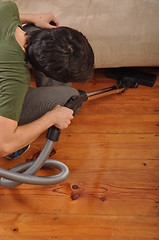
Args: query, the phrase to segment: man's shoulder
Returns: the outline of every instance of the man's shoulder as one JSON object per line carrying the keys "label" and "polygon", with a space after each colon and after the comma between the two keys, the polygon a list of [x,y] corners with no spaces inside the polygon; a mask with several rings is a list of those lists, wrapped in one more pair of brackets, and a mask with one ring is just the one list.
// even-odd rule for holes
{"label": "man's shoulder", "polygon": [[0,4],[0,9],[3,9],[3,11],[6,7],[8,10],[8,7],[18,8],[17,7],[16,3],[12,2],[14,1],[1,1]]}
{"label": "man's shoulder", "polygon": [[0,15],[3,15],[9,13],[12,9],[13,11],[16,10],[17,12],[17,6],[14,2],[10,1],[2,1],[4,2],[0,2]]}
{"label": "man's shoulder", "polygon": [[8,24],[10,25],[14,19],[17,14],[17,16],[19,15],[19,11],[17,6],[14,2],[10,1],[3,1],[5,2],[0,2],[0,26],[1,30],[6,27],[9,27]]}

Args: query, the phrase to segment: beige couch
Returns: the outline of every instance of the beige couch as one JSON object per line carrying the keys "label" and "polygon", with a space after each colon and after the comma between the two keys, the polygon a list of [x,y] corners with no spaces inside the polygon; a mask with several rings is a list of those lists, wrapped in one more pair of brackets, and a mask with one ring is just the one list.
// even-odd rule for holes
{"label": "beige couch", "polygon": [[21,13],[38,13],[51,11],[60,20],[60,25],[64,25],[72,27],[81,31],[85,34],[93,47],[95,54],[95,62],[96,68],[118,67],[125,66],[159,66],[159,0],[78,0],[21,0],[15,0],[19,8]]}

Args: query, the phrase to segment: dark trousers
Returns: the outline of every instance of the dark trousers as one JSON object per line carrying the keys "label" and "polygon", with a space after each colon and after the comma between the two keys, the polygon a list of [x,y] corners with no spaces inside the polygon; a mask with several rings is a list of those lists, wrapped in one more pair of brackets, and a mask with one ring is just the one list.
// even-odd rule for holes
{"label": "dark trousers", "polygon": [[64,84],[48,78],[44,76],[45,75],[40,72],[34,71],[37,88],[29,88],[23,104],[23,105],[18,125],[23,125],[31,122],[39,118],[45,114],[47,112],[51,110],[57,105],[61,105],[63,106],[71,96],[80,94],[78,92],[78,91],[70,86],[72,84]]}

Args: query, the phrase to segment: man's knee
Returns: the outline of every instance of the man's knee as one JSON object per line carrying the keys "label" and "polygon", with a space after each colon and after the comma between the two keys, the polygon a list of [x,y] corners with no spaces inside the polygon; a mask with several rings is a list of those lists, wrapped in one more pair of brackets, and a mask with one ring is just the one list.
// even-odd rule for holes
{"label": "man's knee", "polygon": [[47,112],[53,109],[55,106],[59,105],[63,106],[68,100],[71,96],[79,95],[79,91],[71,87],[61,86],[57,86],[51,87],[53,86],[49,87],[41,87],[34,89],[31,90],[27,96],[24,102],[19,122],[19,126],[33,121],[39,118]]}

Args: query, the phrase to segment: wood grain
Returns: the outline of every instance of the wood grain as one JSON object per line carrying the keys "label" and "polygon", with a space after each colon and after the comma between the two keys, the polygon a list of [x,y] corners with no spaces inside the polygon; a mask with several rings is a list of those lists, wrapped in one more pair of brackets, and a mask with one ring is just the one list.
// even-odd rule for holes
{"label": "wood grain", "polygon": [[[6,189],[0,186],[0,240],[6,240],[10,239],[19,240],[51,240],[55,239],[64,240],[153,240],[159,240],[159,79],[153,88],[139,86],[138,89],[130,89],[126,92],[122,94],[99,99],[85,103],[79,112],[72,122],[68,129],[62,131],[59,141],[55,143],[51,158],[57,159],[67,164],[70,170],[70,174],[67,180],[63,183],[51,186],[42,186],[22,185],[14,189]],[[46,139],[44,134],[31,144],[31,149],[23,156],[13,161],[9,161],[4,158],[0,160],[0,167],[8,169],[23,162],[36,158],[43,147]],[[105,78],[105,70],[97,70],[93,79],[88,83],[83,85],[79,84],[74,85],[76,88],[91,91],[112,85],[115,81]],[[39,171],[38,175],[50,175],[57,172],[55,170],[43,169]],[[157,68],[150,71],[158,72]]]}

